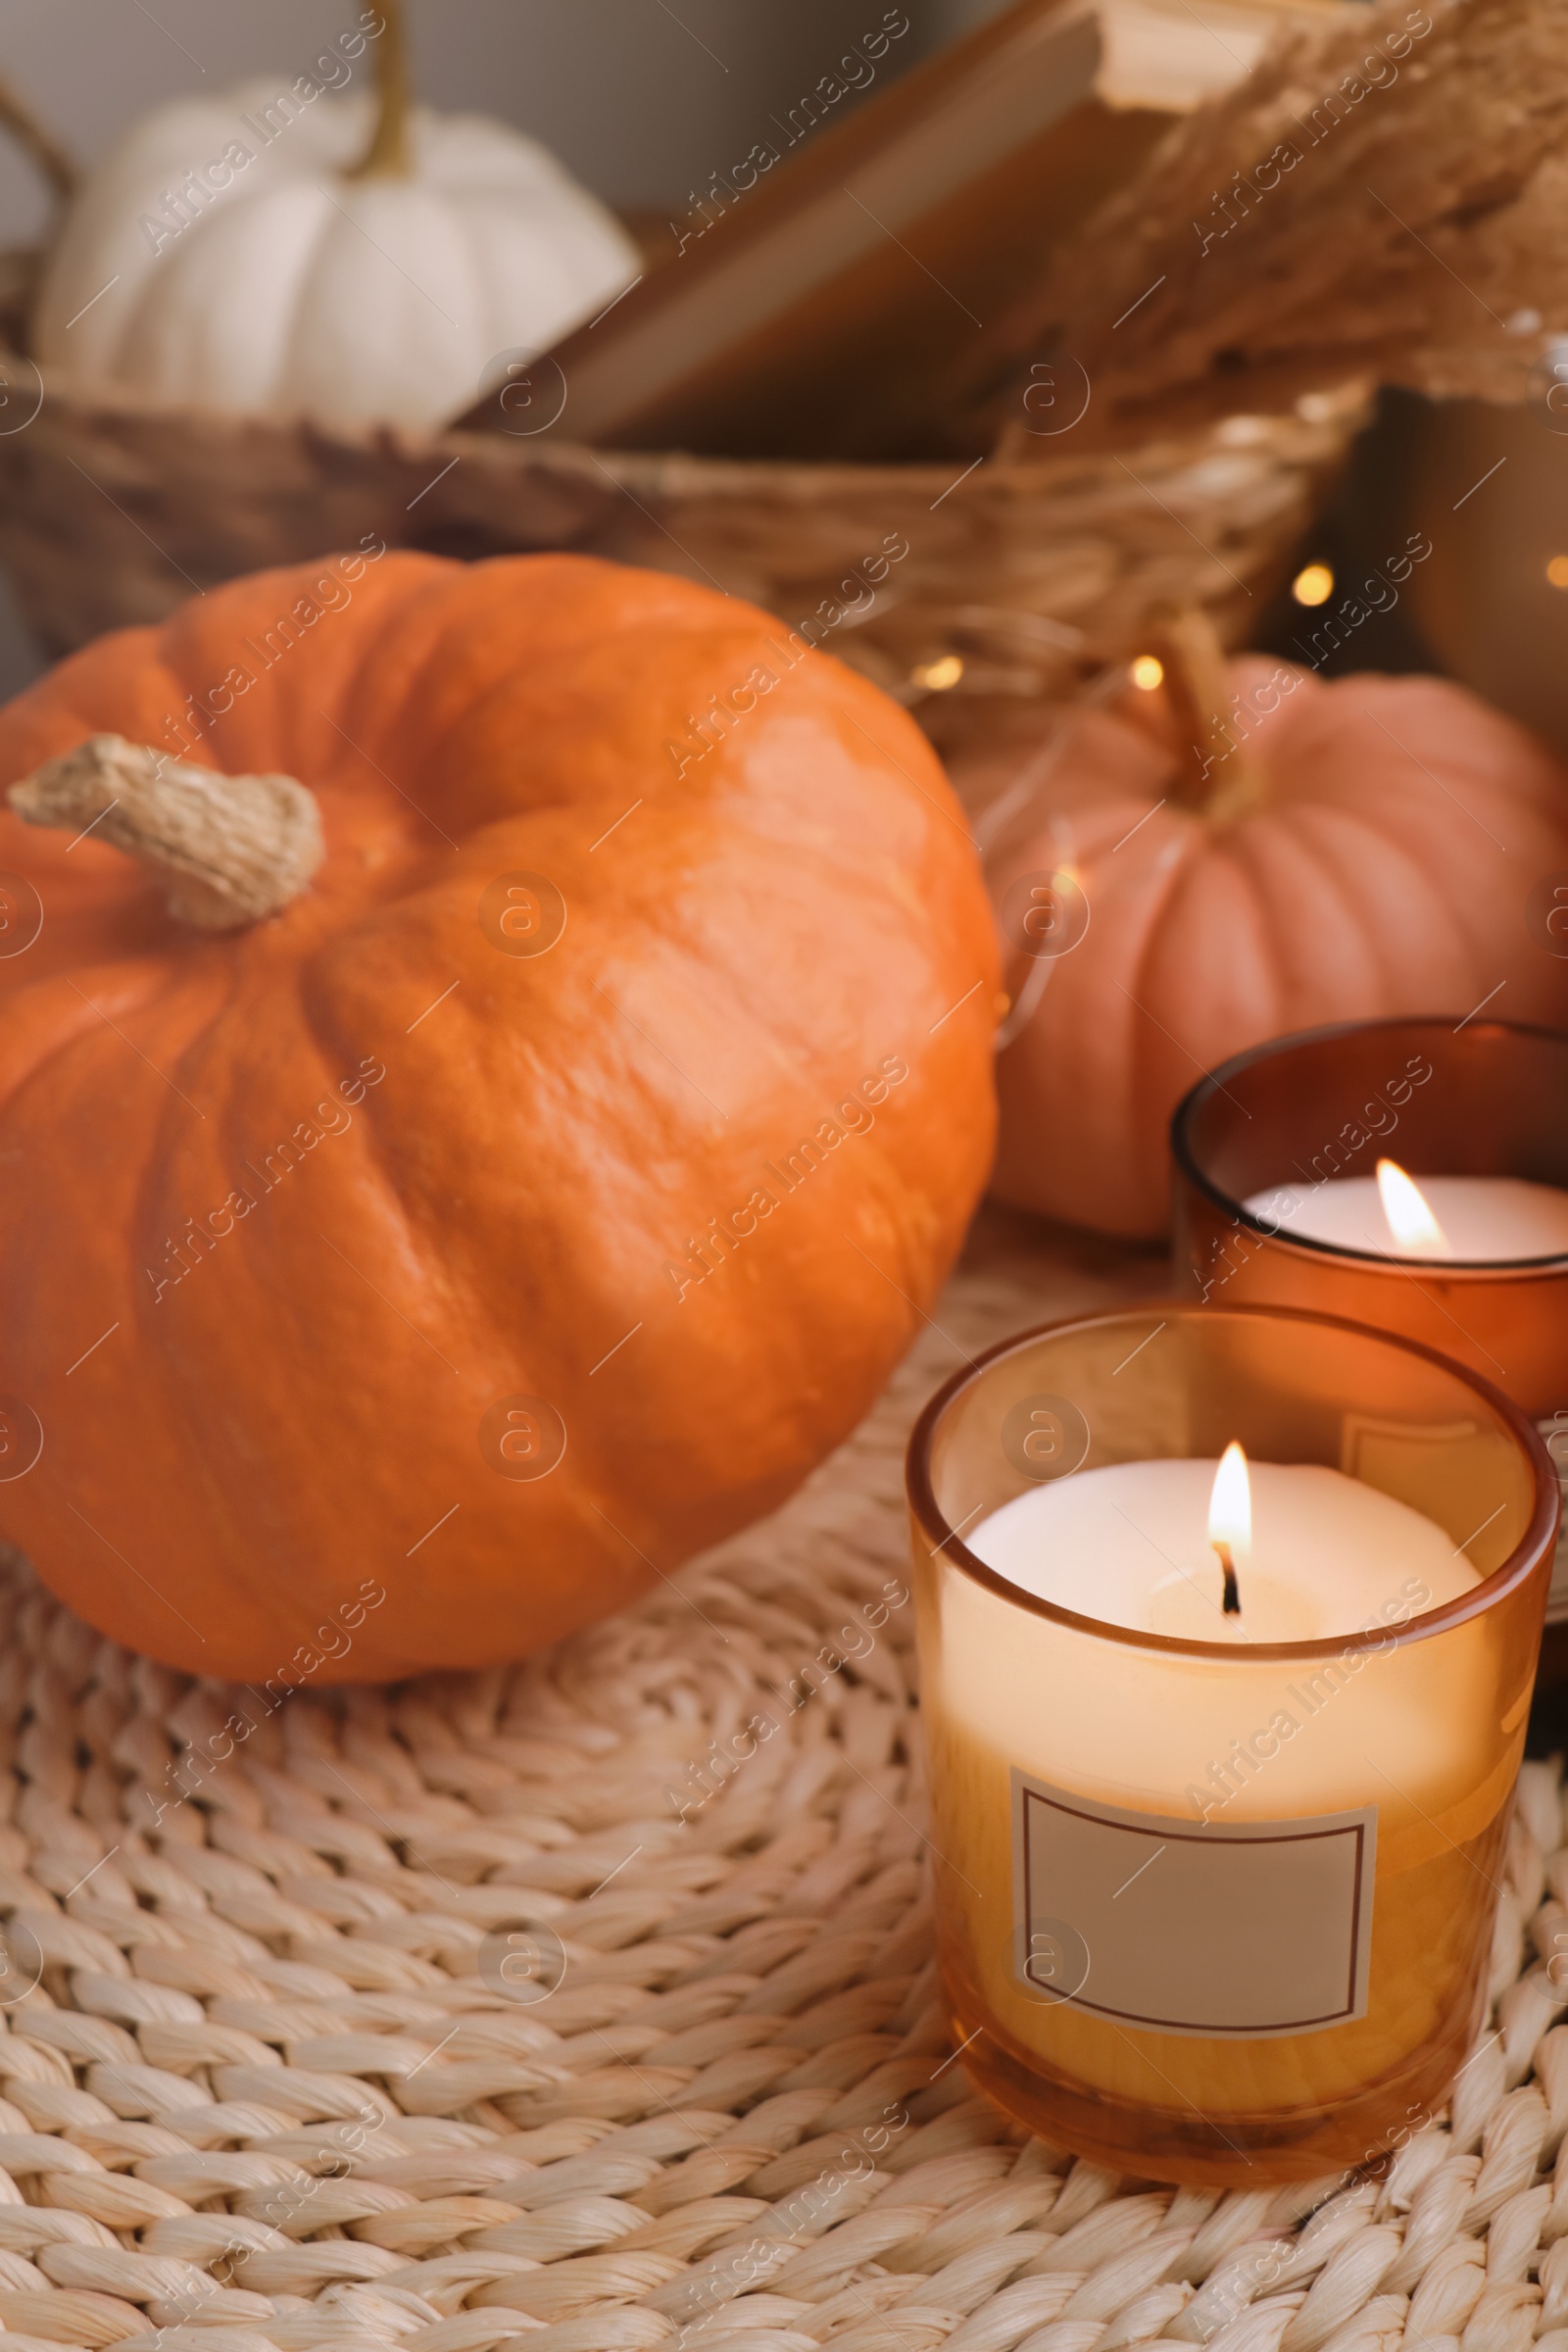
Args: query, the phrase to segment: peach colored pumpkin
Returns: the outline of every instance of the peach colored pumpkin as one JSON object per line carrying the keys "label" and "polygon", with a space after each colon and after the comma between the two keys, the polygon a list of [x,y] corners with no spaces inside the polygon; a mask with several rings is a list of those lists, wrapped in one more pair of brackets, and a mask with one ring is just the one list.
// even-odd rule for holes
{"label": "peach colored pumpkin", "polygon": [[[1118,709],[1068,711],[1054,740],[1015,727],[1012,742],[953,765],[963,798],[1002,819],[987,863],[1015,1005],[998,1060],[1002,1130],[993,1189],[1005,1200],[1120,1237],[1154,1238],[1168,1226],[1167,1121],[1200,1074],[1258,1041],[1335,1020],[1410,1013],[1466,1014],[1486,1001],[1516,1021],[1568,1020],[1568,963],[1549,952],[1529,901],[1548,875],[1568,876],[1568,774],[1533,738],[1457,686],[1429,677],[1349,676],[1331,683],[1255,655],[1228,668],[1236,753],[1214,759],[1198,807],[1181,805],[1186,740],[1166,693],[1130,691]],[[1231,781],[1245,760],[1254,769],[1255,795],[1246,807]]]}

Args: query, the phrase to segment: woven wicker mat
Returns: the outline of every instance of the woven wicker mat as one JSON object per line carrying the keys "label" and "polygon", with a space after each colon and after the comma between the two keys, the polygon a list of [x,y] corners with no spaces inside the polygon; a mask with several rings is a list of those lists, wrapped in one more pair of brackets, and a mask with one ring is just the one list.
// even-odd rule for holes
{"label": "woven wicker mat", "polygon": [[[1568,1875],[1556,1768],[1528,1766],[1495,1951],[1496,2021],[1462,2076],[1453,2118],[1420,2133],[1380,2180],[1337,2180],[1281,2193],[1152,2190],[1030,2140],[969,2088],[934,1999],[910,1710],[900,1452],[912,1411],[963,1353],[1016,1326],[1155,1287],[1157,1267],[1043,1246],[993,1220],[868,1424],[781,1515],[662,1586],[653,1601],[517,1669],[299,1696],[264,1717],[257,1699],[173,1676],[98,1640],[11,1564],[1,1583],[0,1715],[7,1764],[0,1882],[10,1951],[0,2008],[0,2315],[5,2344],[420,2352],[638,2352],[666,2344],[719,2352],[1103,2352],[1161,2339],[1236,2352],[1366,2352],[1400,2335],[1466,2352],[1567,2351],[1568,2160],[1551,2169],[1568,2118],[1568,2002],[1528,1948],[1551,1955]],[[781,1728],[759,1743],[743,1728],[767,1703]],[[808,1676],[836,1642],[858,1661]]]}

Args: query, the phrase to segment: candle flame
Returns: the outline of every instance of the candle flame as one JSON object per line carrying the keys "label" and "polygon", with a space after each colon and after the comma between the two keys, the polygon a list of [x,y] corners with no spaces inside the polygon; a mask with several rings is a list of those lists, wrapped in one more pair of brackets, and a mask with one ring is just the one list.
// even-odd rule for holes
{"label": "candle flame", "polygon": [[1407,1173],[1392,1159],[1382,1158],[1377,1161],[1376,1174],[1383,1213],[1398,1250],[1425,1255],[1450,1255],[1448,1243],[1426,1199]]}
{"label": "candle flame", "polygon": [[1251,1544],[1251,1510],[1247,1459],[1241,1445],[1233,1441],[1226,1448],[1219,1462],[1212,1490],[1208,1521],[1208,1534],[1211,1546],[1224,1545],[1234,1557],[1245,1560],[1250,1556]]}

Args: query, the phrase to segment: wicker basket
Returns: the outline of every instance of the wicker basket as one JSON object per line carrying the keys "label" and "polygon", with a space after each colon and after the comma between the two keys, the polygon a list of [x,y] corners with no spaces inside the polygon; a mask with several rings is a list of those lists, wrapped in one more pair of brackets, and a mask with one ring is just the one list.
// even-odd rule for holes
{"label": "wicker basket", "polygon": [[[1244,630],[1366,413],[1360,386],[1308,396],[1283,416],[1235,416],[1123,452],[1075,454],[1070,433],[978,465],[829,465],[605,454],[554,441],[457,432],[423,438],[381,431],[358,439],[165,409],[129,395],[80,397],[22,357],[26,268],[16,256],[0,365],[14,428],[0,432],[0,558],[25,616],[56,656],[112,627],[160,619],[193,592],[251,569],[309,560],[375,533],[391,544],[472,558],[513,551],[571,550],[679,572],[758,602],[912,703],[938,685],[982,697],[1056,692],[1135,649],[1148,612],[1169,602],[1207,606],[1227,638]],[[878,581],[867,582],[887,548],[903,545]]]}

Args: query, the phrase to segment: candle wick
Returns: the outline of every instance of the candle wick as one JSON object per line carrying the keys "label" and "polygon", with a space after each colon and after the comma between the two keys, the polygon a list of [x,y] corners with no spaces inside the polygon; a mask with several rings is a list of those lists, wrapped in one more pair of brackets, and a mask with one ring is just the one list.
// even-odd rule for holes
{"label": "candle wick", "polygon": [[1225,1615],[1241,1615],[1241,1605],[1238,1581],[1230,1546],[1225,1541],[1210,1540],[1223,1569],[1224,1583],[1222,1609]]}

